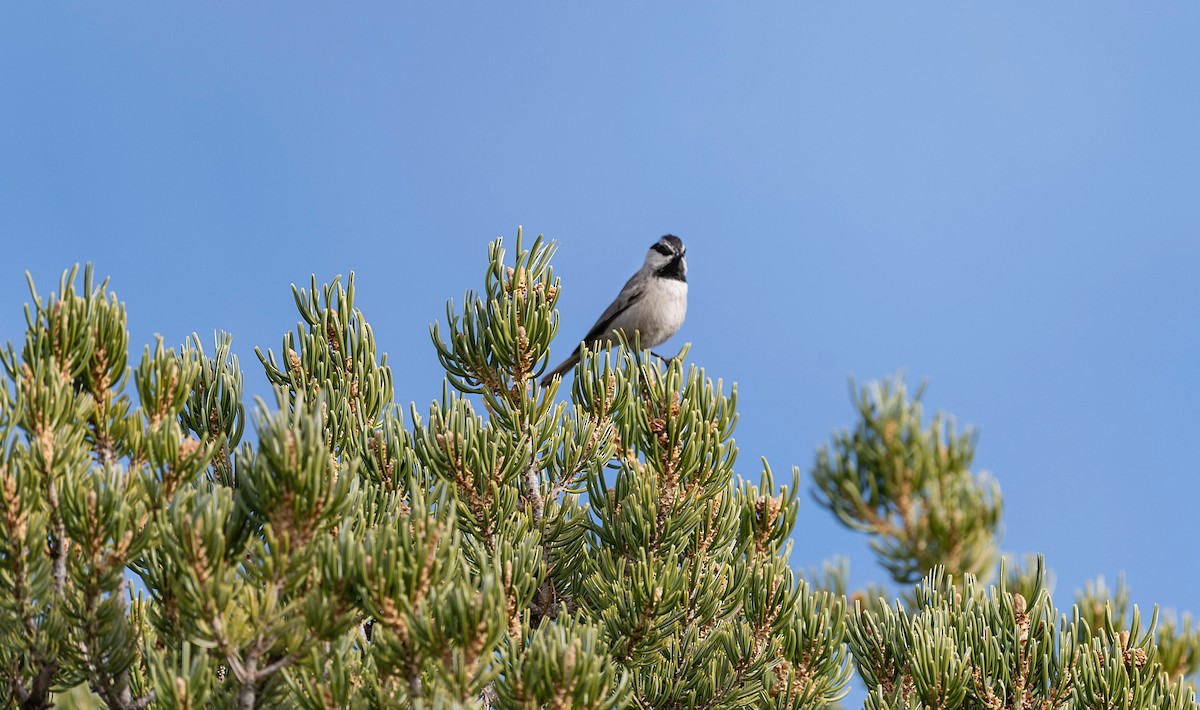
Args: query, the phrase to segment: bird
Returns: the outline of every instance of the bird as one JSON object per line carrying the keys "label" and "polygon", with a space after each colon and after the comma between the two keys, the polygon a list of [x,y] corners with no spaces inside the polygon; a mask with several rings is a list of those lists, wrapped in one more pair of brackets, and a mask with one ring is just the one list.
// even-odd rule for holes
{"label": "bird", "polygon": [[[686,250],[679,236],[666,234],[650,247],[641,268],[629,279],[614,300],[605,310],[583,339],[590,347],[613,344],[619,332],[631,339],[636,330],[642,347],[651,348],[664,342],[676,333],[684,321],[687,305]],[[577,365],[581,348],[577,346],[571,355],[541,379],[542,386],[547,386],[553,379]]]}

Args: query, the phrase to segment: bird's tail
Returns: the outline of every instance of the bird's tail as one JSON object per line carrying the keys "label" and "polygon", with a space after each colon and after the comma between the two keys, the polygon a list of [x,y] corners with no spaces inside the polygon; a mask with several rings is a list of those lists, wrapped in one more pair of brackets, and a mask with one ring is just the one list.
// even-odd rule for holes
{"label": "bird's tail", "polygon": [[561,375],[572,368],[578,363],[580,355],[580,350],[578,346],[571,355],[554,369],[544,375],[540,382],[541,386],[548,386],[555,376]]}

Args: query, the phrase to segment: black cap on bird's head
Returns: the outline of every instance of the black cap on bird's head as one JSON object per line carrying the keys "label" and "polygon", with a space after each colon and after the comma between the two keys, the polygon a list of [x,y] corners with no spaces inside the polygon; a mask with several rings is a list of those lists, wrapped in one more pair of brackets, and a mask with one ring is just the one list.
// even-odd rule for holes
{"label": "black cap on bird's head", "polygon": [[668,234],[660,238],[650,249],[647,255],[645,263],[657,276],[686,282],[686,250],[681,239],[674,235]]}
{"label": "black cap on bird's head", "polygon": [[663,236],[651,248],[666,257],[683,256],[685,252],[685,248],[680,238],[674,235],[669,234]]}

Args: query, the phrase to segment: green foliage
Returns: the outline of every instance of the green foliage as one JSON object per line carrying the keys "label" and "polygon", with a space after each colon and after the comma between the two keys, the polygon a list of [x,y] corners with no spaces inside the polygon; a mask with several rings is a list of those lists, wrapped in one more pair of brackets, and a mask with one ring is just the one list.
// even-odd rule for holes
{"label": "green foliage", "polygon": [[1150,629],[1141,630],[1136,608],[1128,629],[1118,631],[1109,618],[1102,627],[1092,628],[1075,607],[1070,619],[1054,607],[1048,592],[1038,586],[1031,601],[1001,586],[985,589],[970,575],[958,586],[938,569],[915,589],[916,607],[909,613],[898,603],[876,612],[858,609],[851,624],[850,643],[861,675],[872,690],[865,707],[870,709],[897,708],[1195,708],[1195,691],[1180,679],[1172,680],[1155,658],[1156,646]]}
{"label": "green foliage", "polygon": [[217,334],[210,356],[196,335],[176,351],[156,341],[131,368],[124,306],[86,268],[81,290],[73,269],[47,299],[33,292],[23,346],[2,351],[6,385],[0,388],[0,680],[13,707],[94,701],[112,708],[182,707],[826,708],[844,696],[854,668],[868,687],[867,708],[1197,707],[1186,680],[1196,674],[1200,632],[1189,619],[1142,626],[1135,610],[1095,589],[1067,616],[1052,607],[1040,561],[1001,576],[1000,587],[985,590],[975,580],[992,572],[1001,499],[995,483],[969,472],[975,439],[936,422],[923,429],[919,404],[897,382],[867,387],[858,403],[863,421],[820,453],[815,477],[819,497],[844,523],[877,535],[876,551],[898,580],[925,579],[905,605],[873,592],[847,594],[845,566],[832,565],[802,581],[787,565],[798,507],[799,471],[780,484],[766,461],[754,482],[736,472],[737,391],[680,358],[666,362],[627,344],[604,354],[584,351],[565,402],[558,399],[561,381],[538,387],[558,324],[551,246],[538,238],[527,248],[519,232],[512,263],[498,241],[491,244],[482,293],[470,292],[430,333],[447,378],[442,397],[408,422],[394,400],[393,376],[355,299],[354,278],[292,291],[301,321],[276,352],[256,350],[275,399],[252,406],[253,437],[245,438],[244,377],[227,334]]}
{"label": "green foliage", "polygon": [[969,470],[977,441],[970,430],[958,435],[953,421],[939,414],[928,428],[922,426],[921,388],[911,399],[902,380],[887,380],[865,386],[856,398],[861,422],[851,431],[837,433],[831,445],[821,447],[813,474],[817,502],[831,511],[847,527],[873,534],[871,545],[881,564],[898,583],[914,583],[939,564],[955,575],[970,574],[987,579],[994,571],[998,555],[996,545],[1002,506],[998,483],[985,474],[974,474]]}

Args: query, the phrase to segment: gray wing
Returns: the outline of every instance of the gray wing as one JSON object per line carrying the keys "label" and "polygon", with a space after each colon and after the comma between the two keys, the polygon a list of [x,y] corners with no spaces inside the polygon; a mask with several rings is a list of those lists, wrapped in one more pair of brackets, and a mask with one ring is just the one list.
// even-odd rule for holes
{"label": "gray wing", "polygon": [[582,340],[590,345],[604,336],[608,333],[616,319],[632,306],[641,300],[645,293],[645,281],[637,279],[640,274],[635,274],[627,282],[618,295],[603,313]]}
{"label": "gray wing", "polygon": [[[614,323],[627,309],[641,300],[645,292],[645,282],[638,279],[638,274],[634,274],[625,285],[619,294],[603,313],[582,340],[591,346],[606,335]],[[555,376],[559,375],[574,367],[578,361],[580,353],[580,348],[577,344],[571,355],[554,369],[544,375],[541,381],[541,386],[547,386]]]}

